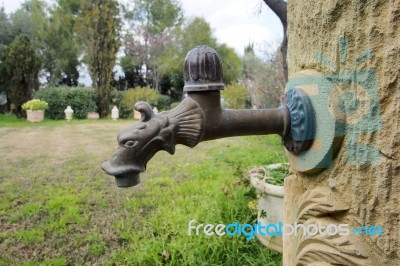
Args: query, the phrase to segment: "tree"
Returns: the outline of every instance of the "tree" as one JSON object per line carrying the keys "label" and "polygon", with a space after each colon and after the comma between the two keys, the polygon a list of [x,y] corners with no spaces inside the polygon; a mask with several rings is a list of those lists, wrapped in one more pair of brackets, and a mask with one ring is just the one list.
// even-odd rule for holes
{"label": "tree", "polygon": [[238,80],[241,76],[243,67],[241,58],[238,56],[234,49],[229,47],[225,44],[219,44],[221,45],[217,45],[216,50],[218,52],[222,59],[223,63],[223,80],[226,85],[229,85],[238,81]]}
{"label": "tree", "polygon": [[78,16],[81,9],[80,4],[80,0],[57,0],[58,7],[68,13],[73,15],[74,16]]}
{"label": "tree", "polygon": [[229,85],[221,92],[221,95],[224,101],[224,105],[226,108],[237,109],[241,109],[245,108],[247,99],[248,97],[248,93],[247,89],[243,86],[236,83]]}
{"label": "tree", "polygon": [[12,42],[11,25],[10,20],[7,14],[5,13],[4,8],[5,7],[1,7],[0,10],[0,59],[2,55],[2,54],[8,45]]}
{"label": "tree", "polygon": [[120,27],[119,10],[117,1],[113,0],[82,0],[81,5],[82,11],[79,21],[78,27],[80,35],[80,39],[83,45],[85,52],[85,60],[88,65],[89,71],[93,84],[96,89],[99,113],[101,117],[106,117],[109,111],[109,105],[111,93],[111,89],[112,71],[116,61],[116,55],[120,46],[119,33]]}
{"label": "tree", "polygon": [[6,51],[2,71],[6,78],[4,86],[8,96],[15,107],[14,111],[19,118],[25,115],[21,107],[22,104],[30,99],[34,91],[38,89],[38,74],[40,70],[40,61],[28,36],[24,35],[20,35],[14,40]]}
{"label": "tree", "polygon": [[125,77],[127,88],[144,87],[146,84],[141,72],[141,67],[139,61],[136,57],[132,56],[125,56],[120,58],[120,65],[125,75]]}
{"label": "tree", "polygon": [[182,33],[180,36],[181,39],[179,43],[181,43],[181,47],[184,51],[186,57],[187,52],[193,48],[198,45],[207,45],[211,47],[216,47],[217,41],[214,35],[213,36],[213,31],[210,25],[204,18],[200,17],[196,17],[189,20],[183,29]]}
{"label": "tree", "polygon": [[12,33],[13,39],[19,35],[24,34],[28,36],[31,42],[35,49],[39,49],[42,42],[45,34],[47,30],[48,19],[47,12],[48,7],[44,1],[38,0],[26,0],[18,10],[13,13],[10,17],[12,25]]}
{"label": "tree", "polygon": [[168,90],[167,94],[176,100],[181,100],[184,84],[183,75],[183,65],[186,55],[190,50],[199,45],[207,45],[211,47],[216,47],[217,43],[215,37],[213,36],[211,27],[205,19],[200,17],[196,17],[186,21],[182,28],[177,28],[173,34],[173,41],[164,54],[160,59],[159,66],[159,71],[161,75],[168,76],[172,86]]}
{"label": "tree", "polygon": [[29,36],[30,40],[40,56],[43,64],[42,69],[46,76],[48,84],[57,85],[64,84],[69,86],[76,85],[79,75],[77,68],[79,64],[78,56],[78,52],[75,35],[73,30],[76,17],[79,11],[76,6],[79,0],[58,0],[56,5],[49,7],[44,1],[36,0],[30,0],[23,3],[22,7],[11,15],[11,31],[12,39],[21,34],[25,34]]}
{"label": "tree", "polygon": [[[5,12],[3,7],[1,7],[0,10],[0,97],[4,97],[6,96],[5,91],[6,87],[5,86],[5,82],[7,81],[6,70],[4,63],[4,53],[5,53],[8,46],[12,41],[11,29],[11,25],[10,20],[8,16]],[[7,107],[8,109],[9,105],[9,103]]]}
{"label": "tree", "polygon": [[142,76],[147,85],[159,90],[161,77],[158,70],[159,60],[171,42],[172,34],[173,30],[181,24],[183,20],[183,15],[182,10],[179,4],[176,0],[134,0],[134,7],[126,12],[126,17],[130,24],[130,29],[124,38],[125,52],[126,55],[135,59],[138,64],[135,68],[140,70],[144,69]]}
{"label": "tree", "polygon": [[257,57],[254,51],[252,43],[245,48],[243,59],[244,80],[243,81],[250,94],[252,105],[258,108],[272,108],[278,106],[285,86],[285,79],[279,66],[278,53],[269,53],[270,49],[266,49],[265,52],[264,59]]}
{"label": "tree", "polygon": [[189,51],[199,45],[206,45],[212,47],[219,53],[222,58],[223,62],[224,81],[227,85],[238,80],[241,74],[242,65],[239,57],[233,49],[224,44],[218,44],[210,25],[204,18],[196,17],[187,21],[182,28],[176,29],[173,36],[173,40],[164,55],[160,58],[159,65],[159,71],[162,76],[167,76],[170,82],[169,85],[168,94],[178,101],[181,97],[184,84],[183,75],[183,65],[185,57]]}
{"label": "tree", "polygon": [[281,66],[283,70],[285,79],[287,82],[288,78],[287,53],[287,47],[288,43],[287,34],[287,2],[283,0],[263,0],[267,6],[269,6],[273,12],[277,15],[280,20],[282,24],[284,33],[284,37],[280,47],[281,57]]}
{"label": "tree", "polygon": [[68,2],[64,0],[59,0],[59,5],[50,11],[50,16],[44,33],[41,37],[41,44],[44,67],[43,67],[46,72],[48,84],[57,85],[77,86],[78,84],[79,73],[77,69],[79,64],[78,55],[78,48],[74,32],[75,21],[79,10],[76,6],[76,1]]}

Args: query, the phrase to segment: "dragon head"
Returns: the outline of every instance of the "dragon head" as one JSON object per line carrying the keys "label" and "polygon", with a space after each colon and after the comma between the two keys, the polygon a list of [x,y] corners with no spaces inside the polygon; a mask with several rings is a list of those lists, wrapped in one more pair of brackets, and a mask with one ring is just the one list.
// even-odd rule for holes
{"label": "dragon head", "polygon": [[128,187],[136,185],[140,182],[140,173],[145,171],[147,163],[158,151],[165,150],[171,154],[175,154],[175,144],[184,144],[193,148],[198,143],[201,137],[202,129],[202,112],[198,110],[198,105],[192,100],[182,102],[177,108],[155,115],[150,105],[144,102],[139,102],[135,104],[134,108],[141,113],[141,121],[122,130],[117,136],[118,145],[117,149],[110,159],[102,164],[102,168],[107,174],[115,176],[117,186],[122,187]]}

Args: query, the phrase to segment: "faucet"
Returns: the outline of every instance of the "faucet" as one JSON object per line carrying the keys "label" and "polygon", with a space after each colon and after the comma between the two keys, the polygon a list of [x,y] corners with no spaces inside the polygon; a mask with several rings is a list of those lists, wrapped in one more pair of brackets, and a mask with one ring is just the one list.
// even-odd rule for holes
{"label": "faucet", "polygon": [[184,67],[184,91],[188,95],[176,108],[155,115],[149,103],[139,102],[135,104],[134,109],[141,113],[141,121],[122,130],[117,136],[118,148],[110,159],[102,164],[102,168],[107,174],[115,176],[117,187],[130,187],[140,183],[140,173],[145,171],[147,163],[158,151],[164,150],[173,155],[175,151],[175,145],[182,144],[192,148],[196,146],[199,142],[234,136],[275,134],[281,135],[282,141],[288,152],[298,154],[309,149],[314,138],[315,132],[314,112],[310,101],[305,92],[298,88],[290,88],[281,99],[281,105],[277,108],[269,109],[235,110],[224,110],[221,106],[220,92],[224,87],[223,81],[222,60],[215,50],[206,46],[198,46],[190,51],[185,58]]}

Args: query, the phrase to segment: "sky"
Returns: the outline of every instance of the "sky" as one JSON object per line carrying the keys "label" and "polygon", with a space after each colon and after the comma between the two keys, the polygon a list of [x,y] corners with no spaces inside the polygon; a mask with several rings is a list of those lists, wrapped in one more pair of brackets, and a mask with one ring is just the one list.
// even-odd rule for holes
{"label": "sky", "polygon": [[[210,24],[214,31],[214,33],[220,43],[225,43],[229,46],[235,49],[238,54],[243,55],[244,47],[250,43],[254,43],[256,49],[259,55],[267,43],[275,47],[282,38],[283,32],[282,27],[279,20],[271,10],[266,6],[262,0],[180,0],[186,17],[200,16],[206,19]],[[21,4],[25,0],[0,0],[0,5],[4,6],[6,13],[9,14],[19,8]]]}
{"label": "sky", "polygon": [[244,49],[250,42],[254,43],[256,48],[262,48],[266,42],[272,45],[276,45],[282,38],[283,32],[281,24],[276,15],[266,6],[262,0],[182,0],[182,6],[186,16],[202,16],[209,22],[214,31],[216,37],[221,43],[225,43],[229,46],[234,48],[239,54],[243,54]]}

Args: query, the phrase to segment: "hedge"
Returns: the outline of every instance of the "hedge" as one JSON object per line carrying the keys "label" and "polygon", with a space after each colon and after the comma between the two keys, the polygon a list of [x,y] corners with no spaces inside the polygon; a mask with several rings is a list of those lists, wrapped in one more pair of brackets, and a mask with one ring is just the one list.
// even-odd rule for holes
{"label": "hedge", "polygon": [[149,103],[152,107],[156,106],[158,102],[159,98],[159,96],[156,90],[152,89],[149,87],[144,87],[142,88],[138,87],[136,88],[130,89],[124,92],[124,94],[121,103],[123,105],[127,108],[133,108],[133,107],[137,102],[142,101]]}
{"label": "hedge", "polygon": [[123,91],[119,91],[114,89],[112,92],[112,102],[110,106],[111,109],[115,104],[119,110],[119,117],[122,118],[127,118],[131,117],[133,110],[133,106],[126,106],[121,103],[122,100],[125,94],[125,92]]}
{"label": "hedge", "polygon": [[43,100],[47,102],[49,106],[48,110],[46,112],[46,117],[53,119],[65,119],[64,109],[65,110],[69,104],[74,111],[74,117],[79,119],[83,119],[87,117],[87,112],[97,111],[96,102],[96,94],[94,88],[74,87],[51,87],[42,89],[35,93],[35,98]]}

